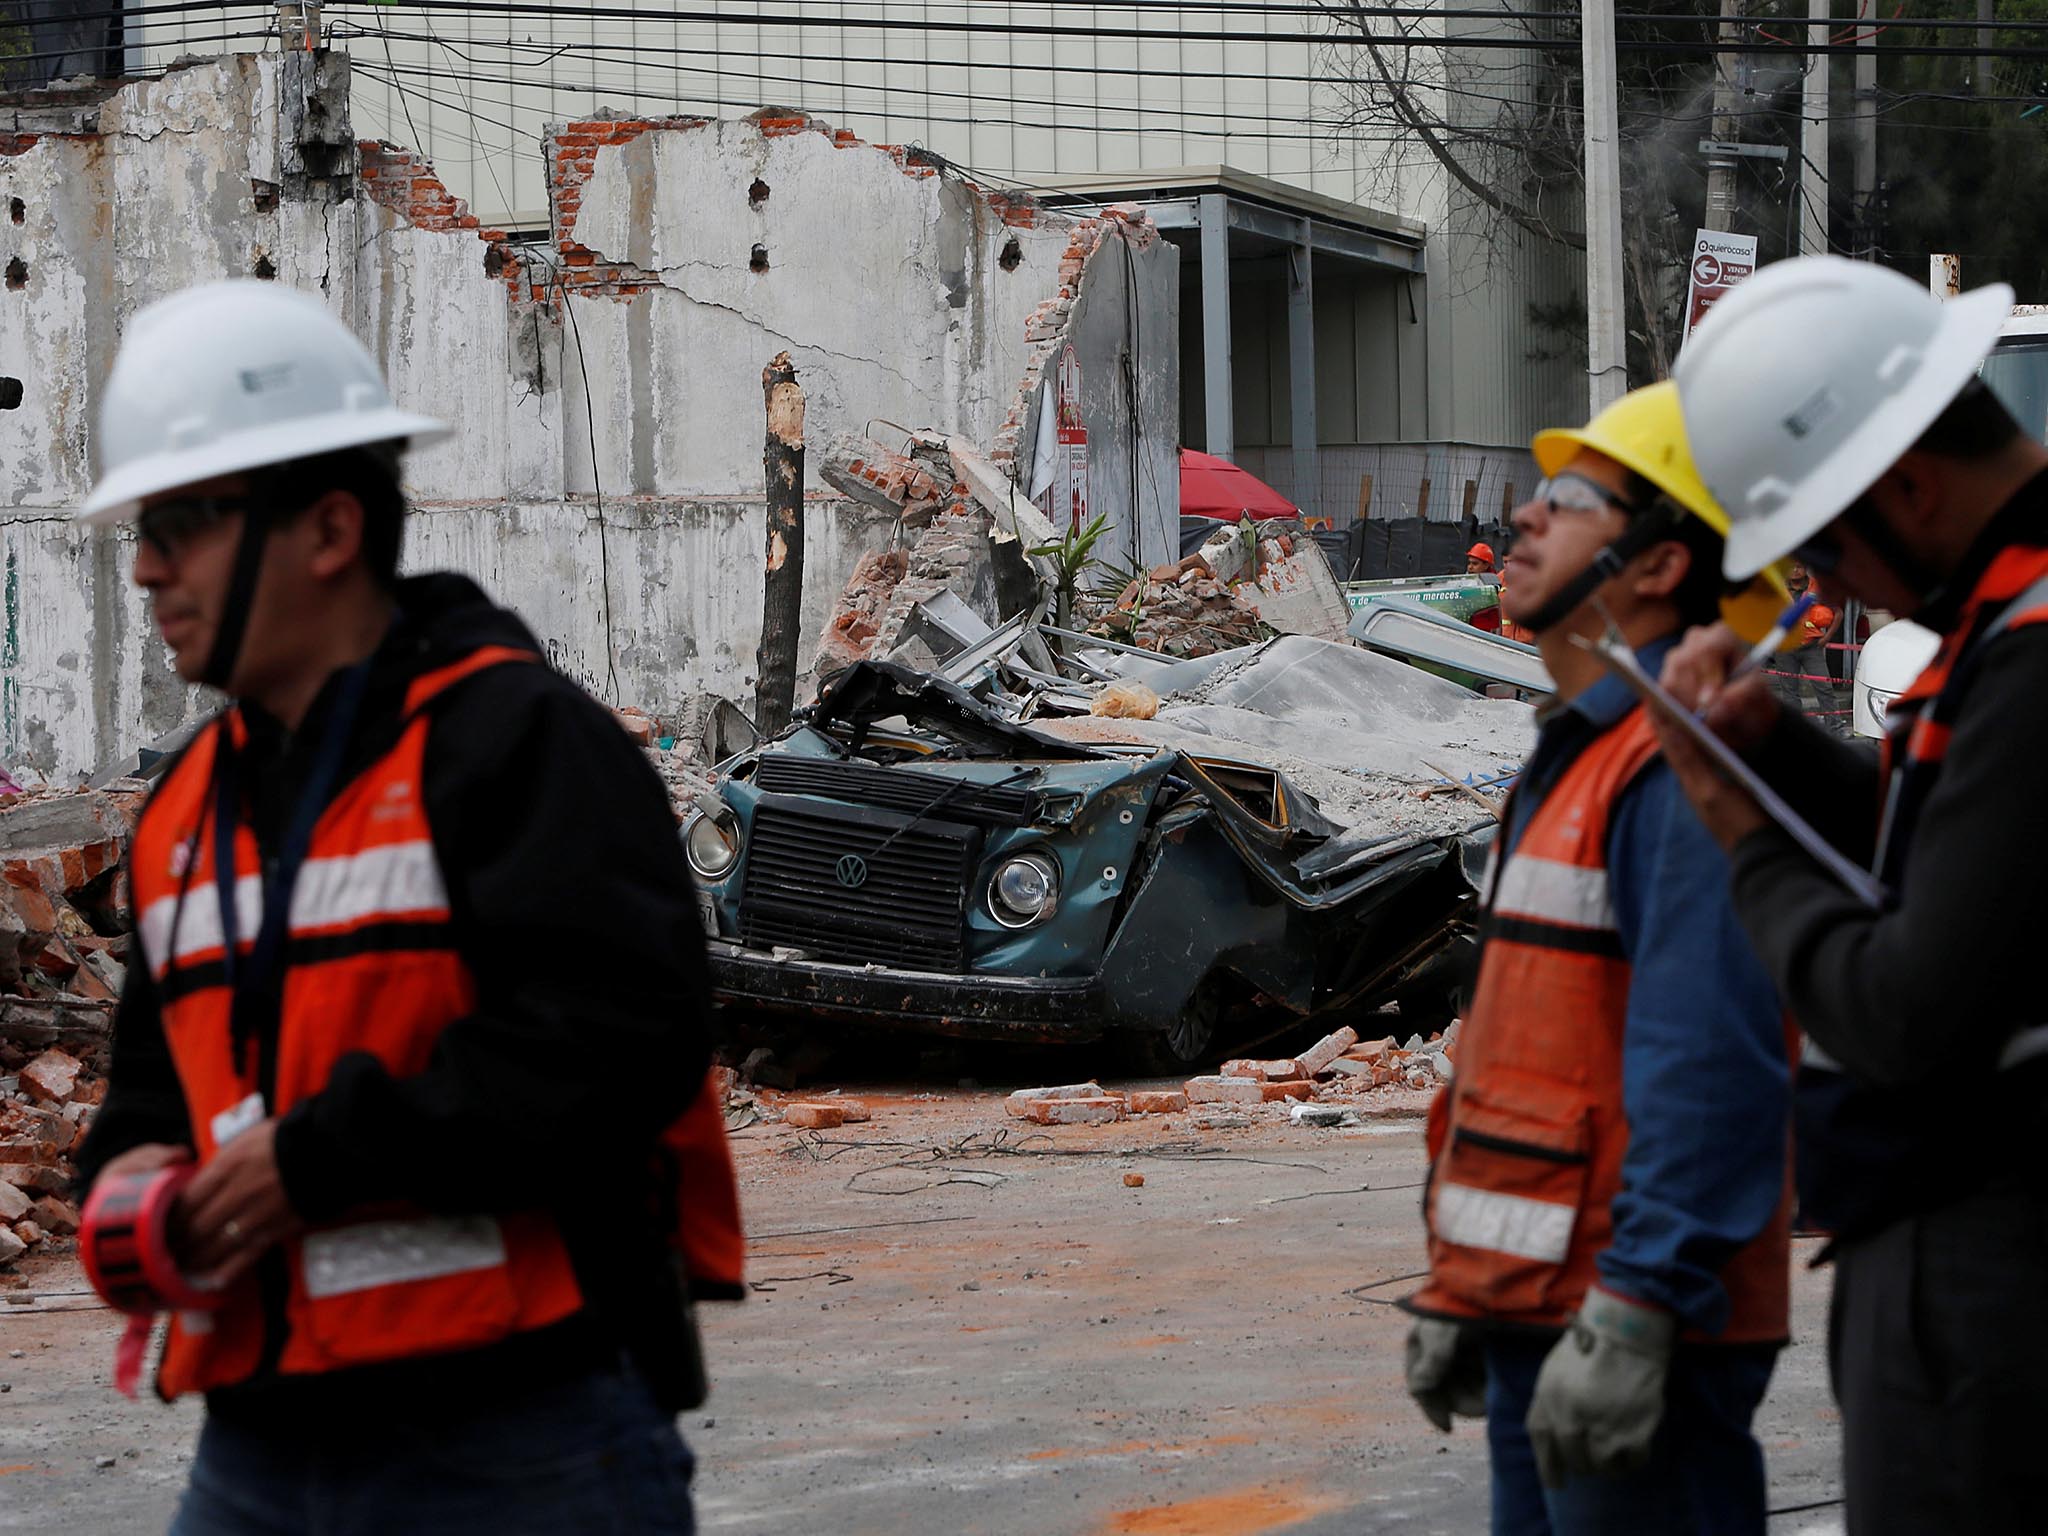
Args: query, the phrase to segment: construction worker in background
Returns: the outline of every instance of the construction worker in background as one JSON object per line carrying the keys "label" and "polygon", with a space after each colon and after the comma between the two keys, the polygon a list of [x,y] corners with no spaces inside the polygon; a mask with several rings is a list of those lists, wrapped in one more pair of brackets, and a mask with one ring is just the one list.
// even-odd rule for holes
{"label": "construction worker in background", "polygon": [[1493,549],[1488,543],[1481,541],[1473,544],[1466,553],[1465,575],[1494,575],[1496,571],[1496,559]]}
{"label": "construction worker in background", "polygon": [[[699,1283],[736,1284],[737,1218],[715,1102],[705,1095],[707,993],[701,934],[672,813],[659,779],[606,710],[546,664],[532,632],[460,575],[400,579],[400,450],[446,429],[393,407],[373,361],[317,299],[272,283],[236,281],[183,291],[134,315],[106,388],[96,455],[104,470],[80,517],[137,532],[135,569],[179,677],[230,697],[161,778],[132,840],[135,946],[114,1030],[109,1095],[78,1160],[82,1183],[197,1161],[170,1215],[181,1270],[223,1287],[219,1311],[174,1318],[156,1376],[161,1396],[204,1393],[208,1410],[173,1534],[691,1530],[690,1459],[673,1419],[703,1388],[671,1224],[692,1227]],[[677,1127],[714,1152],[675,1213]]]}
{"label": "construction worker in background", "polygon": [[[1796,626],[1790,646],[1773,659],[1768,670],[1773,690],[1784,705],[1829,724],[1831,728],[1839,722],[1835,709],[1833,686],[1827,666],[1826,642],[1837,626],[1838,609],[1818,599]],[[1804,595],[1811,587],[1811,578],[1803,563],[1789,563],[1786,576],[1789,591],[1796,598]]]}
{"label": "construction worker in background", "polygon": [[1532,443],[1543,484],[1513,515],[1510,615],[1533,630],[1558,690],[1505,814],[1482,896],[1482,948],[1474,997],[1460,1035],[1457,1080],[1431,1107],[1427,1284],[1405,1303],[1418,1319],[1408,1342],[1408,1388],[1440,1429],[1456,1414],[1487,1417],[1496,1536],[1764,1531],[1764,1460],[1749,1427],[1788,1329],[1788,1039],[1776,995],[1738,928],[1726,890],[1727,867],[1662,763],[1642,707],[1575,639],[1600,635],[1608,614],[1648,666],[1658,666],[1685,626],[1728,612],[1759,637],[1784,607],[1783,583],[1767,575],[1730,594],[1720,575],[1722,516],[1690,468],[1673,387],[1662,383],[1624,397],[1582,429],[1544,431]]}
{"label": "construction worker in background", "polygon": [[1715,628],[1692,635],[1666,660],[1665,680],[1841,851],[1871,866],[1890,892],[1880,911],[1855,898],[1674,731],[1664,742],[1675,771],[1732,864],[1736,909],[1809,1041],[1797,1091],[1799,1190],[1807,1216],[1833,1232],[1832,1378],[1842,1414],[1848,1530],[1853,1534],[2038,1530],[2048,1501],[2048,1458],[2041,1455],[2041,1377],[2048,1360],[2048,1186],[2041,1145],[2048,1114],[2048,1036],[2036,962],[2044,912],[2038,866],[2048,827],[2040,777],[2048,746],[2048,450],[2025,435],[1975,374],[2009,314],[2011,290],[1996,285],[1945,303],[1878,266],[1825,256],[1771,264],[1716,306],[1679,359],[1678,387],[1701,468],[1733,519],[1724,569],[1737,578],[1794,551],[1833,591],[1913,619],[1944,637],[1932,665],[1890,706],[1882,762],[1810,728],[1751,676],[1725,682],[1740,641]]}

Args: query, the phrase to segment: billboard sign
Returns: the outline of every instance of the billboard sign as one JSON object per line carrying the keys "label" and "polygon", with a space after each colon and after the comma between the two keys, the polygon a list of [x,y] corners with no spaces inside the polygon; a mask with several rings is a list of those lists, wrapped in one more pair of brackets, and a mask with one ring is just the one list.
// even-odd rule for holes
{"label": "billboard sign", "polygon": [[1697,231],[1690,269],[1686,319],[1681,348],[1711,307],[1755,270],[1758,237],[1702,229]]}

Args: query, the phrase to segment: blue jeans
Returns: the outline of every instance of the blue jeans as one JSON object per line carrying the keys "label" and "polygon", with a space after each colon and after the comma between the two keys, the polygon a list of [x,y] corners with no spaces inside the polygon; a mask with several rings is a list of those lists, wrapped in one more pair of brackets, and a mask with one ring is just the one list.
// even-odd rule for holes
{"label": "blue jeans", "polygon": [[694,1463],[670,1416],[661,1413],[637,1375],[607,1372],[496,1399],[463,1413],[429,1412],[393,1401],[380,1420],[317,1433],[290,1432],[209,1416],[202,1431],[189,1482],[168,1536],[562,1536],[692,1536],[695,1526],[689,1487]]}
{"label": "blue jeans", "polygon": [[1762,1536],[1766,1528],[1766,1482],[1762,1453],[1749,1428],[1776,1361],[1770,1347],[1683,1348],[1675,1355],[1667,1385],[1664,1414],[1653,1440],[1650,1463],[1637,1472],[1618,1478],[1576,1478],[1560,1491],[1542,1487],[1525,1422],[1549,1339],[1500,1335],[1487,1340],[1487,1426],[1491,1456],[1492,1536]]}

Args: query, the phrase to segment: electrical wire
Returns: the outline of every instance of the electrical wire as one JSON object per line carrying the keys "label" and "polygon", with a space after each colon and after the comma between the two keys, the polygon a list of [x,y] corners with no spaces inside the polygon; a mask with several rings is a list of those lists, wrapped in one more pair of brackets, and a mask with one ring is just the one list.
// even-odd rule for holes
{"label": "electrical wire", "polygon": [[[551,0],[414,0],[402,9],[473,16],[538,17],[593,25],[601,21],[690,23],[767,28],[866,30],[933,35],[1039,37],[1058,39],[1125,39],[1140,42],[1211,42],[1241,47],[1250,43],[1345,46],[1451,46],[1461,51],[1578,52],[1578,38],[1418,37],[1408,33],[1378,34],[1350,25],[1325,33],[1110,26],[1067,26],[1019,21],[953,20],[891,16],[732,16],[710,11],[600,5],[568,7]],[[1617,39],[1619,53],[1778,55],[1788,50],[1785,43],[1766,41]],[[1414,7],[1373,7],[1373,20],[1402,18],[1573,21],[1569,13],[1432,11]],[[1985,51],[1973,45],[1925,44],[1881,50],[1897,57],[1978,57]],[[1792,44],[1802,54],[1823,55],[1879,51],[1874,43]],[[1646,13],[1618,19],[1633,24],[1718,24],[1718,18]],[[2024,46],[1995,49],[2001,58],[2048,57],[2048,46]],[[1924,19],[1926,27],[1955,27],[1953,19]],[[2043,33],[2048,27],[2021,22],[2014,29]],[[1886,27],[1921,26],[1923,19],[1901,20]],[[379,12],[400,8],[378,5]]]}

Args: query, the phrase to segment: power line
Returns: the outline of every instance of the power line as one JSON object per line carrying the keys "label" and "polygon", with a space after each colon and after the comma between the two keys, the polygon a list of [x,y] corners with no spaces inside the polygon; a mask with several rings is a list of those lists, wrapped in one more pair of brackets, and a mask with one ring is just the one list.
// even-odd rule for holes
{"label": "power line", "polygon": [[[811,30],[832,28],[937,35],[1039,37],[1058,39],[1123,39],[1154,42],[1349,46],[1434,47],[1460,51],[1578,52],[1576,37],[1419,37],[1409,33],[1379,34],[1348,25],[1328,33],[1297,33],[1247,30],[1058,25],[1023,21],[953,20],[888,16],[734,16],[713,11],[669,10],[615,5],[565,6],[554,0],[414,0],[402,9],[476,16],[541,17],[593,24],[600,21],[720,25]],[[1877,42],[1812,44],[1749,41],[1621,39],[1616,46],[1623,52],[1828,56],[1878,51],[1897,57],[1980,57],[1987,51],[1971,45],[1880,46]],[[1372,10],[1373,19],[1455,19],[1576,22],[1576,14],[1556,12],[1442,11],[1389,5]],[[1625,23],[1703,25],[1709,18],[1690,14],[1642,13],[1617,19]],[[1926,27],[1973,29],[1948,18],[1884,21],[1885,28]],[[2048,46],[2025,46],[1989,50],[2004,58],[2048,57]],[[2015,30],[2048,33],[2048,25],[2017,23]]]}

